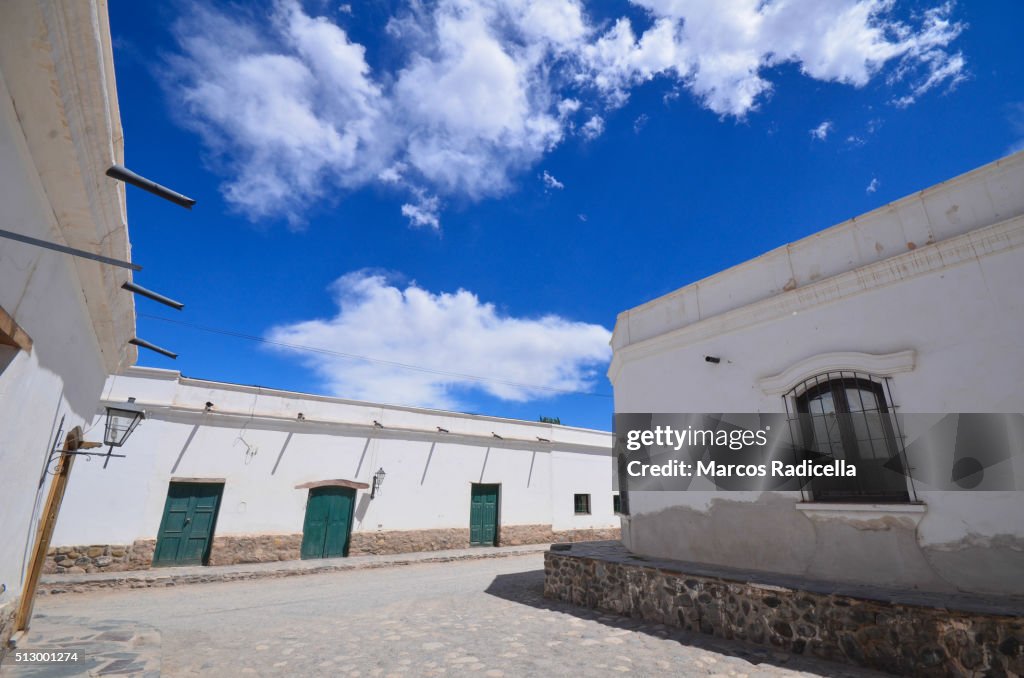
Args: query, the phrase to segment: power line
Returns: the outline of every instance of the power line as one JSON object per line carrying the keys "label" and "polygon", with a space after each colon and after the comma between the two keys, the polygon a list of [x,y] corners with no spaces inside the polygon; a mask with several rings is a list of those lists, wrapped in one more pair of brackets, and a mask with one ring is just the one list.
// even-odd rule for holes
{"label": "power line", "polygon": [[230,330],[208,327],[160,316],[143,313],[136,313],[141,317],[178,325],[205,332],[238,338],[297,350],[384,365],[431,374],[481,382],[487,382],[526,389],[553,392],[570,395],[582,395],[595,397],[612,398],[611,394],[589,392],[534,385],[435,369],[403,363],[336,351],[319,347],[277,341],[258,336]]}

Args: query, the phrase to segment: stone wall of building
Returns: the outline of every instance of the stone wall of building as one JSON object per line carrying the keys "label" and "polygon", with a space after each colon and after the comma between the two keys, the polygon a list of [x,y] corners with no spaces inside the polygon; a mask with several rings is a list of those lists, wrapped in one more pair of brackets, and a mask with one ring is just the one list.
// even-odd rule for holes
{"label": "stone wall of building", "polygon": [[634,557],[619,546],[584,545],[545,553],[545,597],[703,633],[905,675],[922,676],[1024,676],[1024,617],[1020,617],[1020,602],[944,596],[930,600],[926,594],[887,592],[837,586],[831,593],[695,573],[691,564]]}
{"label": "stone wall of building", "polygon": [[[52,547],[43,570],[45,574],[75,574],[150,569],[155,548],[155,540],[138,540],[129,545],[91,545]],[[399,531],[355,532],[351,535],[349,555],[383,555],[468,548],[470,544],[469,528]],[[214,536],[208,565],[224,565],[295,560],[301,557],[302,533],[280,535],[243,535]],[[499,546],[508,546],[561,542],[574,542],[619,538],[619,529],[554,531],[550,524],[500,526],[499,531]]]}
{"label": "stone wall of building", "polygon": [[155,547],[155,540],[137,540],[131,545],[86,545],[51,547],[48,551],[47,557],[43,570],[43,574],[77,574],[99,572],[110,572],[146,569],[150,567]]}
{"label": "stone wall of building", "polygon": [[[359,532],[351,534],[350,555],[379,555],[466,548],[470,547],[470,532],[468,528],[452,528],[446,529],[402,531]],[[498,546],[505,546],[548,543],[559,541],[569,542],[619,538],[619,529],[555,531],[547,524],[528,525],[502,525],[498,531]]]}
{"label": "stone wall of building", "polygon": [[270,562],[299,559],[301,554],[302,533],[295,534],[275,535],[215,536],[210,553],[208,565],[226,565],[248,563]]}
{"label": "stone wall of building", "polygon": [[553,533],[553,541],[558,542],[579,542],[602,541],[608,540],[617,542],[621,539],[620,528],[608,528],[606,529],[587,529],[564,531],[557,531]]}
{"label": "stone wall of building", "polygon": [[14,625],[14,620],[19,602],[20,598],[16,598],[0,606],[0,662],[2,662],[6,654],[10,637],[13,635]]}
{"label": "stone wall of building", "polygon": [[357,532],[351,535],[349,555],[378,555],[469,548],[470,532],[468,528],[440,529],[397,531]]}

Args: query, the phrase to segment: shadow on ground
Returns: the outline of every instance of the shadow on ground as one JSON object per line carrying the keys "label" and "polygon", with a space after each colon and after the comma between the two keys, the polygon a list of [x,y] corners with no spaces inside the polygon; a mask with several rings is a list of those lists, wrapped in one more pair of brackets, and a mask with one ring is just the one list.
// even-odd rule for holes
{"label": "shadow on ground", "polygon": [[674,627],[569,604],[543,597],[544,570],[539,569],[525,572],[497,575],[484,593],[506,600],[544,610],[567,614],[582,620],[593,621],[612,628],[628,630],[674,641],[687,646],[741,659],[755,667],[767,665],[792,671],[831,677],[851,677],[886,676],[887,674],[798,655],[735,640],[729,640],[688,632]]}

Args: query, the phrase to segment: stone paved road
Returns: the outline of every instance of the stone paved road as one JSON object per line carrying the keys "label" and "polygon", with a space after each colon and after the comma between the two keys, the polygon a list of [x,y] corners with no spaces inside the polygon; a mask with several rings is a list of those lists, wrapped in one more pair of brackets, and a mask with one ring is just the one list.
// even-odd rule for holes
{"label": "stone paved road", "polygon": [[48,597],[38,600],[37,613],[101,619],[120,619],[157,628],[162,635],[163,675],[361,676],[619,676],[869,676],[877,674],[739,644],[685,634],[669,628],[601,614],[542,599],[542,556],[533,556],[409,566],[247,582],[217,583],[165,589],[142,589]]}

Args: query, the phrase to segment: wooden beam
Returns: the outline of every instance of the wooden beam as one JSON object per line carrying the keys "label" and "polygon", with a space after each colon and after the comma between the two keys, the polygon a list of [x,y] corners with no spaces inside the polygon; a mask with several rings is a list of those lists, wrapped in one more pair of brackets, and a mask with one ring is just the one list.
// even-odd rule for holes
{"label": "wooden beam", "polygon": [[54,475],[36,534],[32,555],[15,619],[14,632],[26,631],[30,624],[38,582],[43,568],[74,460],[76,455],[67,453],[77,450],[81,440],[82,432],[80,427],[76,427],[67,436],[64,447],[57,464]]}
{"label": "wooden beam", "polygon": [[25,351],[30,353],[33,343],[30,337],[14,320],[4,308],[0,307],[0,344],[11,346]]}

